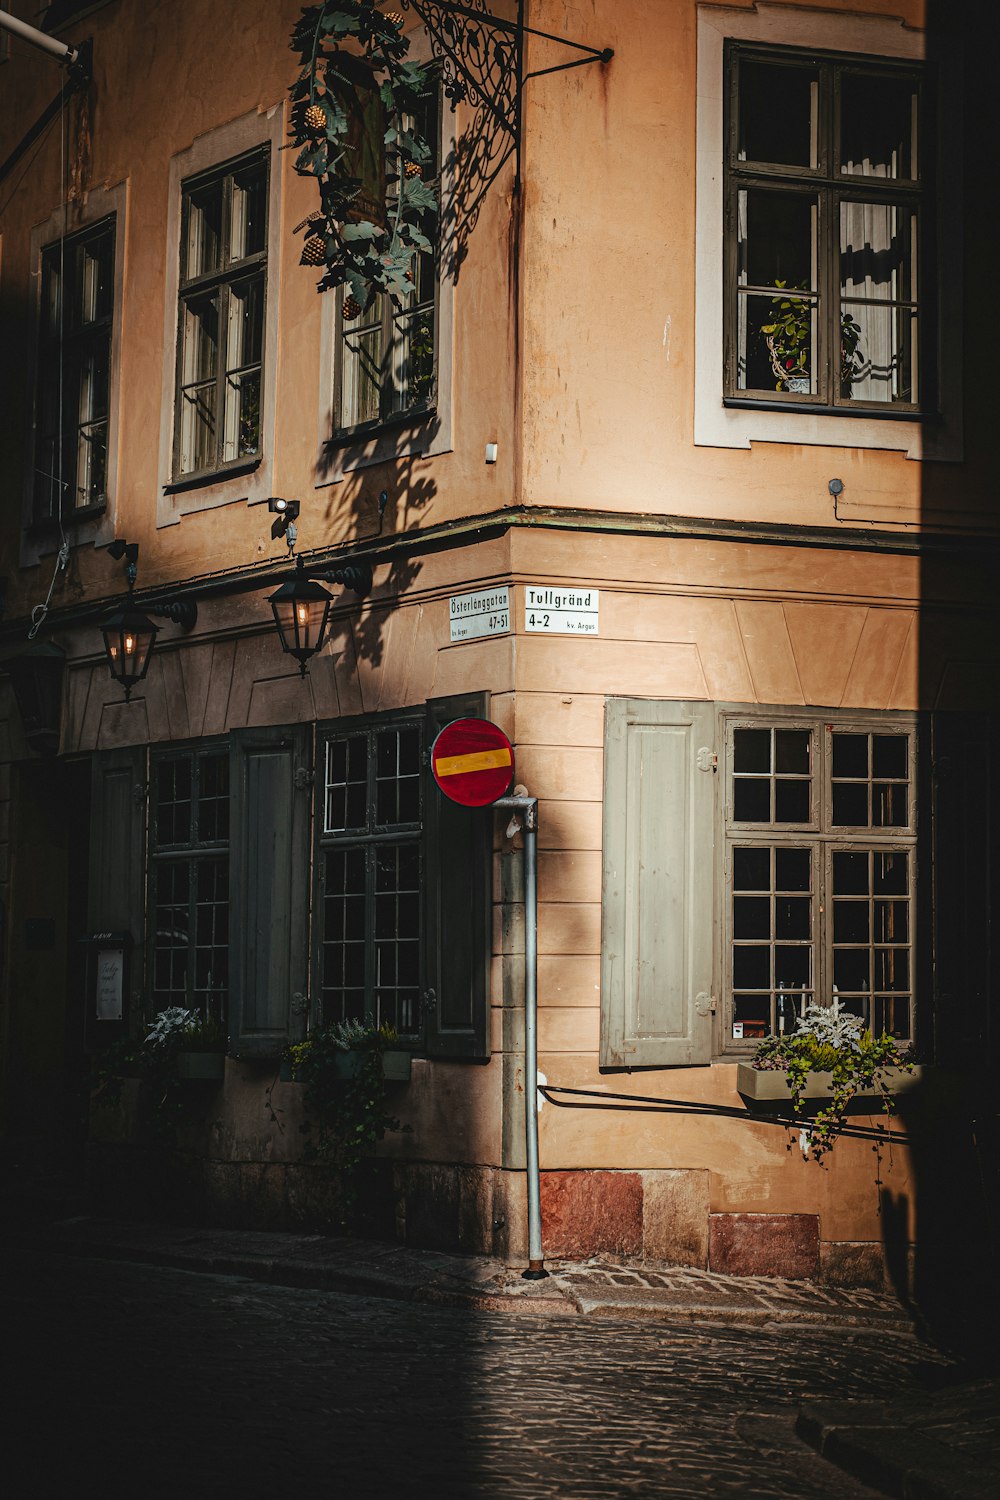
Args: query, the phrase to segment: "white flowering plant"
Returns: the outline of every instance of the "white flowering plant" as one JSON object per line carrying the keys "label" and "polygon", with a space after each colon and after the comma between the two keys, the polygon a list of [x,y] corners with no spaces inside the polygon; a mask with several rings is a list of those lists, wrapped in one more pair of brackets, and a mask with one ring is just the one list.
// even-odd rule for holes
{"label": "white flowering plant", "polygon": [[795,1030],[761,1040],[751,1061],[755,1070],[786,1072],[794,1116],[802,1117],[810,1073],[831,1074],[831,1099],[810,1119],[802,1147],[818,1162],[835,1142],[851,1103],[859,1093],[878,1093],[884,1113],[889,1116],[894,1108],[886,1070],[893,1067],[912,1070],[911,1054],[886,1032],[876,1038],[860,1018],[845,1010],[835,994],[831,1005],[809,1004],[799,1021]]}

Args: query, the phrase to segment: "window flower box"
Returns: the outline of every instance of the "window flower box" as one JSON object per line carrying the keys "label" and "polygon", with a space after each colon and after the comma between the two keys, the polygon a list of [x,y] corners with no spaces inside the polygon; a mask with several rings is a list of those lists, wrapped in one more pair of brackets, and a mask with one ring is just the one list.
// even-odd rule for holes
{"label": "window flower box", "polygon": [[184,1081],[211,1082],[222,1082],[225,1070],[225,1055],[219,1052],[184,1051],[178,1053],[176,1060],[177,1077]]}
{"label": "window flower box", "polygon": [[[742,1062],[737,1065],[737,1090],[747,1107],[760,1112],[781,1112],[792,1107],[792,1093],[786,1073],[779,1069],[761,1070]],[[890,1066],[880,1069],[880,1077],[885,1094],[896,1095],[910,1091],[919,1086],[924,1071],[919,1065],[910,1068]],[[809,1074],[801,1093],[803,1100],[826,1101],[833,1096],[833,1074],[827,1071],[816,1071]],[[852,1108],[860,1113],[876,1113],[882,1111],[882,1095],[874,1085],[870,1090],[858,1092],[852,1101]]]}
{"label": "window flower box", "polygon": [[[382,1052],[382,1076],[385,1081],[398,1082],[409,1082],[411,1075],[411,1055],[408,1051],[396,1049],[387,1049]],[[337,1077],[344,1079],[357,1077],[362,1070],[368,1054],[364,1049],[353,1049],[338,1053],[334,1058],[334,1071]]]}

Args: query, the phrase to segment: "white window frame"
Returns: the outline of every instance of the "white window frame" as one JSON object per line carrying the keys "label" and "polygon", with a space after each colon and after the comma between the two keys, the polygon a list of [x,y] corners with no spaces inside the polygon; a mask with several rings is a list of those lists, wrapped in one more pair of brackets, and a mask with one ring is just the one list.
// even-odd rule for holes
{"label": "white window frame", "polygon": [[102,512],[77,519],[68,511],[62,522],[71,546],[106,546],[115,536],[121,400],[121,363],[125,251],[129,192],[126,180],[114,186],[89,189],[85,202],[77,202],[71,209],[57,208],[44,222],[32,228],[30,240],[30,263],[32,282],[32,332],[25,378],[31,401],[31,419],[25,440],[20,565],[31,566],[57,551],[62,541],[57,525],[36,530],[34,472],[36,449],[36,414],[39,338],[41,323],[42,253],[65,233],[67,239],[107,218],[113,218],[115,239],[113,302],[111,328],[107,443],[106,502]]}
{"label": "white window frame", "polygon": [[[955,267],[952,277],[939,276],[937,329],[938,418],[888,419],[870,415],[830,415],[801,410],[784,412],[724,405],[724,103],[725,91],[724,44],[727,39],[919,61],[925,57],[925,34],[896,17],[812,10],[759,0],[752,9],[706,4],[698,5],[697,124],[695,445],[747,449],[755,442],[892,450],[912,459],[961,460],[963,456],[961,410],[961,243],[955,227],[961,224],[960,172],[946,169],[960,149],[948,108],[939,109],[941,162],[936,173],[937,264]],[[938,59],[938,86],[942,100],[959,97],[958,60],[950,53]]]}
{"label": "white window frame", "polygon": [[[158,475],[157,527],[178,524],[184,515],[237,503],[251,505],[265,502],[273,492],[277,364],[282,251],[282,186],[284,157],[281,152],[286,132],[284,103],[252,112],[198,137],[189,148],[171,158],[169,171],[164,308],[163,362]],[[173,471],[179,326],[180,246],[182,214],[182,185],[187,179],[230,162],[266,144],[269,148],[267,253],[262,372],[260,459],[251,471],[227,475],[224,471],[191,481],[175,480]]]}
{"label": "white window frame", "polygon": [[[342,482],[351,472],[402,457],[428,457],[452,451],[454,332],[454,277],[447,272],[447,247],[439,241],[437,256],[436,378],[435,399],[431,410],[395,415],[382,426],[357,433],[337,431],[338,365],[343,339],[339,294],[332,292],[322,294],[322,309],[318,421],[317,490]],[[444,100],[440,109],[440,185],[439,228],[444,219],[443,207],[454,194],[456,164],[457,112]],[[410,33],[412,60],[423,63],[431,62],[430,38],[420,24]]]}

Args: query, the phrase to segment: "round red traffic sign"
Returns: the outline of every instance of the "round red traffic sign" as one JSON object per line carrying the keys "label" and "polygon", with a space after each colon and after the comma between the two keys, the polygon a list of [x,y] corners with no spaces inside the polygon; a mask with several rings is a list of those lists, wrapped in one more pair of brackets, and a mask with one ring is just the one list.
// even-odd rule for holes
{"label": "round red traffic sign", "polygon": [[481,807],[489,805],[505,794],[513,778],[514,760],[512,746],[503,731],[490,721],[473,718],[464,718],[451,722],[440,731],[433,744],[431,752],[432,773],[440,790],[453,801],[467,807]]}

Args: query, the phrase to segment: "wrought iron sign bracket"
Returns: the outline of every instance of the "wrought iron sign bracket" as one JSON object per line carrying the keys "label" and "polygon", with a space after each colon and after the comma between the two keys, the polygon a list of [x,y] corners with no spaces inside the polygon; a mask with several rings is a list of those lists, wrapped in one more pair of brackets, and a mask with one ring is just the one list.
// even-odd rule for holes
{"label": "wrought iron sign bracket", "polygon": [[[513,151],[517,157],[517,177],[520,181],[521,99],[528,80],[595,63],[608,63],[614,55],[612,48],[600,49],[524,24],[524,0],[519,0],[516,21],[497,16],[487,9],[487,0],[400,0],[404,7],[413,11],[423,23],[429,35],[433,54],[441,66],[444,92],[454,106],[463,99],[492,119],[493,127],[507,136],[508,144],[498,163],[493,155],[489,182]],[[561,63],[523,73],[524,43],[528,35],[575,51],[581,55]]]}

